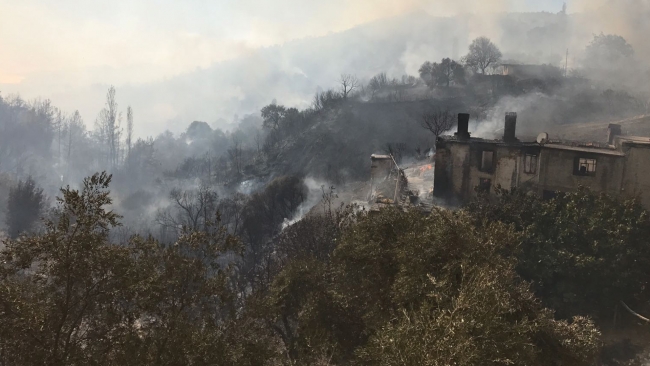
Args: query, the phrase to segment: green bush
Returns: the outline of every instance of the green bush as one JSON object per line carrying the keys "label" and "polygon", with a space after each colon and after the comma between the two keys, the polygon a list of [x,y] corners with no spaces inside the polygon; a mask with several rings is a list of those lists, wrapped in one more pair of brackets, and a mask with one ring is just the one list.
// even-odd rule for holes
{"label": "green bush", "polygon": [[532,282],[536,293],[543,301],[545,305],[555,309],[560,316],[587,315],[610,318],[620,300],[632,305],[648,301],[648,269],[650,265],[650,222],[648,213],[636,200],[621,200],[605,194],[595,194],[583,188],[575,192],[559,194],[556,198],[545,201],[538,197],[520,192],[500,191],[496,202],[483,197],[467,206],[479,227],[496,221],[513,225],[521,236],[522,244],[517,269],[523,278]]}
{"label": "green bush", "polygon": [[589,365],[597,353],[599,333],[591,322],[583,318],[575,318],[570,322],[554,320],[551,311],[544,309],[515,271],[519,237],[510,226],[498,223],[476,228],[467,214],[438,211],[428,217],[418,213],[387,209],[374,214],[360,216],[357,223],[347,229],[330,262],[314,261],[298,261],[288,265],[272,285],[275,321],[291,334],[294,340],[310,340],[304,345],[289,344],[294,361],[303,364],[325,357],[335,363],[350,363],[383,365],[404,364],[484,364],[487,359],[492,364],[563,365]]}

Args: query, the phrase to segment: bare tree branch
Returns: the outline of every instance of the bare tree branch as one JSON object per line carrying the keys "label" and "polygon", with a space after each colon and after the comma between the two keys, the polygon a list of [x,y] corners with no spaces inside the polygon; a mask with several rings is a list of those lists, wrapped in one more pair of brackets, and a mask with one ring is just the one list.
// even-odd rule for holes
{"label": "bare tree branch", "polygon": [[345,100],[348,96],[352,92],[359,87],[359,82],[356,76],[349,74],[342,74],[340,79],[341,89],[341,94]]}
{"label": "bare tree branch", "polygon": [[436,110],[438,111],[423,113],[421,120],[421,127],[428,130],[433,133],[436,139],[444,132],[450,130],[453,126],[454,122],[452,114],[447,110]]}

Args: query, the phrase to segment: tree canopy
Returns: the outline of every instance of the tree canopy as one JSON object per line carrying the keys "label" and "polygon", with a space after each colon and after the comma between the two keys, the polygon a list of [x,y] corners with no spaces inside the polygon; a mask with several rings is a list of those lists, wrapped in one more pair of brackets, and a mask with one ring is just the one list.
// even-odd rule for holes
{"label": "tree canopy", "polygon": [[500,61],[502,54],[496,45],[487,37],[479,37],[472,41],[469,47],[469,52],[465,57],[465,63],[469,66],[485,74],[488,67]]}
{"label": "tree canopy", "polygon": [[61,190],[56,218],[46,222],[43,234],[8,242],[0,252],[0,363],[15,365],[45,364],[73,365],[213,364],[217,365],[256,364],[270,357],[271,353],[256,352],[257,344],[268,350],[274,343],[262,341],[264,331],[255,332],[259,325],[252,323],[239,323],[231,278],[232,267],[221,260],[224,253],[238,253],[241,249],[239,242],[215,222],[206,230],[199,232],[185,232],[174,245],[165,246],[151,238],[132,237],[126,245],[112,244],[109,239],[109,230],[119,225],[119,216],[106,208],[112,203],[107,188],[111,178],[108,174],[97,174],[85,180],[81,191],[66,188]]}
{"label": "tree canopy", "polygon": [[618,35],[602,33],[598,35],[595,35],[590,44],[586,47],[585,51],[584,60],[585,66],[592,68],[605,69],[622,67],[624,62],[629,60],[634,54],[634,49],[624,38]]}
{"label": "tree canopy", "polygon": [[635,200],[622,201],[604,194],[594,194],[584,188],[576,192],[564,193],[549,201],[518,191],[499,191],[499,201],[493,202],[486,198],[471,203],[468,208],[479,224],[488,220],[512,224],[522,235],[522,250],[519,255],[518,273],[533,283],[535,291],[545,304],[557,311],[558,315],[568,317],[578,314],[609,318],[621,300],[630,304],[642,304],[649,299],[647,269],[650,265],[650,248],[646,242],[650,234],[650,218],[648,212]]}
{"label": "tree canopy", "polygon": [[38,220],[45,209],[46,199],[42,188],[38,187],[32,177],[29,177],[25,180],[19,180],[16,186],[10,189],[7,204],[7,213],[6,222],[9,236],[15,238],[22,233],[29,231]]}
{"label": "tree canopy", "polygon": [[467,214],[438,211],[428,217],[416,212],[403,213],[397,210],[384,210],[376,214],[359,217],[358,222],[345,232],[334,252],[330,264],[314,259],[302,259],[289,263],[276,278],[271,289],[272,318],[281,329],[291,357],[298,363],[304,364],[327,360],[336,363],[391,365],[413,364],[436,365],[442,360],[449,364],[479,364],[489,359],[496,364],[559,365],[589,365],[597,354],[599,333],[588,319],[577,317],[568,322],[554,320],[551,312],[542,308],[528,287],[515,272],[516,256],[503,254],[518,252],[517,236],[506,226],[498,223],[483,230],[473,229]]}
{"label": "tree canopy", "polygon": [[452,84],[465,84],[465,71],[464,66],[449,58],[443,58],[440,63],[434,62],[432,63],[427,61],[419,68],[420,77],[427,82],[427,85],[432,86],[449,86]]}
{"label": "tree canopy", "polygon": [[[271,281],[253,286],[248,275],[243,244],[222,225],[220,213],[197,230],[185,230],[172,245],[165,245],[150,237],[133,236],[121,245],[111,241],[109,232],[120,225],[118,214],[108,209],[112,202],[107,189],[112,177],[104,172],[85,179],[81,189],[62,188],[57,209],[40,234],[8,240],[0,255],[0,361],[4,364],[128,365],[169,364],[258,365],[305,364],[438,365],[443,359],[446,364],[483,365],[488,360],[491,364],[562,365],[592,365],[598,355],[600,334],[592,321],[579,315],[556,321],[551,310],[544,308],[518,270],[521,259],[527,256],[517,224],[501,220],[478,223],[471,213],[436,210],[431,215],[388,208],[375,213],[325,206],[322,216],[313,216],[270,239],[276,250],[268,250],[260,268]],[[293,198],[283,189],[292,185],[278,180],[269,192],[279,204],[292,204]],[[260,208],[273,203],[260,199]],[[568,209],[566,217],[573,217],[574,209]],[[571,206],[574,198],[562,203]],[[638,211],[623,215],[632,218]]]}

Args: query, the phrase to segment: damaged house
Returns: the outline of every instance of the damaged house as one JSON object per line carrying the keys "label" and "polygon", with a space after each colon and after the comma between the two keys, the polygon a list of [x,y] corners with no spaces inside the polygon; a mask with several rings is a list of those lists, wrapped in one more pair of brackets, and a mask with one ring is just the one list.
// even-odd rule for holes
{"label": "damaged house", "polygon": [[434,172],[433,163],[429,158],[401,167],[397,163],[391,155],[384,155],[372,154],[371,159],[371,172],[370,189],[368,200],[372,212],[386,205],[398,205],[402,207],[417,207],[425,211],[431,211],[433,204],[433,178]]}
{"label": "damaged house", "polygon": [[638,198],[644,206],[650,208],[650,170],[646,169],[650,161],[650,137],[622,136],[620,125],[613,124],[609,126],[606,143],[584,143],[549,139],[547,134],[541,133],[535,141],[520,140],[516,135],[517,113],[506,113],[504,131],[502,139],[493,140],[471,137],[468,131],[469,114],[460,113],[458,117],[458,128],[454,136],[445,136],[438,139],[435,160],[434,197],[464,201],[482,192],[493,194],[496,186],[506,189],[518,188],[533,192],[549,199],[559,192],[573,190],[582,185],[596,192],[603,192],[630,198]]}
{"label": "damaged house", "polygon": [[399,167],[391,155],[385,155],[373,154],[371,157],[371,171],[370,190],[368,200],[371,205],[371,209],[377,209],[383,206],[397,204],[402,201],[403,191],[406,186],[404,172]]}

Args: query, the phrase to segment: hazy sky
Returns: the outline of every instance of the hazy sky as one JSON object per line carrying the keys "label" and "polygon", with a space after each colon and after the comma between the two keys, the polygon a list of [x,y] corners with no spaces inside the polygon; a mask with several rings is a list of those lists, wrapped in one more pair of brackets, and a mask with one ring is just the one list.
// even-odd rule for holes
{"label": "hazy sky", "polygon": [[255,48],[277,44],[293,39],[321,35],[350,28],[360,24],[420,8],[443,15],[468,9],[479,10],[540,10],[557,11],[561,8],[562,0],[475,1],[373,0],[335,0],[323,1],[301,0],[70,0],[0,0],[0,83],[18,84],[31,78],[46,78],[45,83],[60,84],[61,88],[95,82],[138,83],[167,77],[242,55]]}
{"label": "hazy sky", "polygon": [[[362,24],[413,12],[424,12],[438,16],[447,16],[467,12],[481,14],[486,12],[547,11],[556,13],[562,8],[563,0],[332,0],[325,1],[299,0],[0,0],[0,92],[4,95],[18,92],[24,99],[49,98],[68,113],[78,108],[89,127],[103,105],[101,92],[89,93],[89,88],[100,90],[111,84],[117,86],[119,102],[133,104],[138,116],[146,117],[148,125],[137,125],[136,132],[142,134],[157,133],[170,126],[171,120],[176,124],[197,118],[214,121],[219,114],[180,113],[181,107],[174,102],[150,101],[155,106],[144,106],[143,97],[124,101],[122,89],[163,82],[198,69],[204,69],[219,62],[249,55],[258,48],[281,44],[291,40],[320,36],[349,29]],[[213,85],[211,93],[222,94],[218,85]],[[182,92],[188,96],[195,92],[189,86]],[[569,11],[579,10],[580,5],[569,4]],[[584,0],[572,0],[576,2],[591,3]],[[169,93],[180,93],[170,89]]]}

